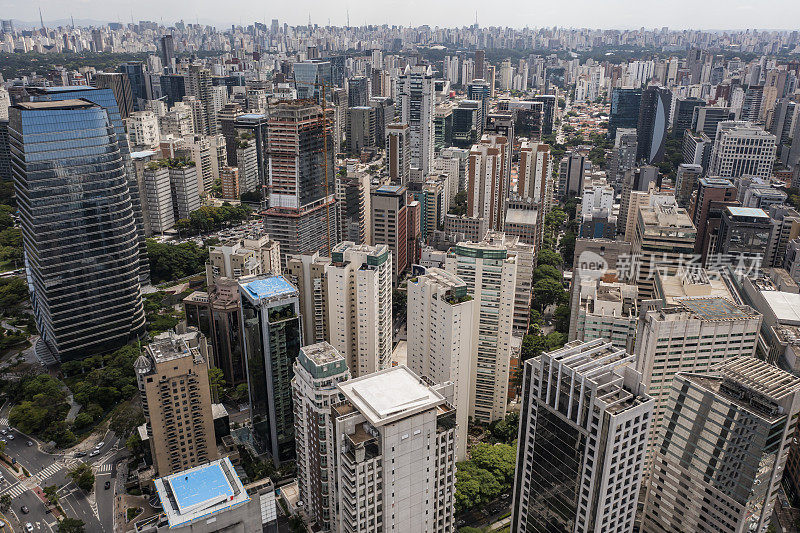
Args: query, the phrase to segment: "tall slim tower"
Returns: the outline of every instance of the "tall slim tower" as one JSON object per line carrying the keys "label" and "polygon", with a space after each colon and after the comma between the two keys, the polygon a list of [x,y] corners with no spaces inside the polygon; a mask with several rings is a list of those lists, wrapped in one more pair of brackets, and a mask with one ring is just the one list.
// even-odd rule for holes
{"label": "tall slim tower", "polygon": [[413,67],[407,66],[403,75],[397,80],[401,106],[400,121],[409,125],[410,131],[410,166],[420,180],[430,172],[434,155],[434,139],[435,97],[433,73],[430,67]]}
{"label": "tall slim tower", "polygon": [[113,126],[105,109],[85,99],[53,102],[22,102],[10,108],[9,126],[12,166],[19,207],[32,307],[41,337],[36,347],[44,356],[70,360],[110,351],[144,335],[145,328],[139,278],[138,236],[124,162]]}

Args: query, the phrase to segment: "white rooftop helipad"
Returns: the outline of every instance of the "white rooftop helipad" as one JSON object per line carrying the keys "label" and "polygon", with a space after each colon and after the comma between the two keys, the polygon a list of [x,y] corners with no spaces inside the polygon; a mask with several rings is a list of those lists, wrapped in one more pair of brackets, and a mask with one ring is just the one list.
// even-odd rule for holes
{"label": "white rooftop helipad", "polygon": [[405,366],[402,365],[341,383],[339,387],[348,400],[356,406],[370,421],[374,425],[380,425],[396,417],[413,413],[444,402],[444,398],[439,393],[432,390]]}

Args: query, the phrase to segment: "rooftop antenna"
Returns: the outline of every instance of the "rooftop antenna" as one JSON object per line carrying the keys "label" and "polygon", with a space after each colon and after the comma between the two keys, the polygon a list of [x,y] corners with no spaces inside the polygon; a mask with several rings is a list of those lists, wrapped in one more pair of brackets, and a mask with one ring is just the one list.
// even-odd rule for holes
{"label": "rooftop antenna", "polygon": [[75,28],[74,21],[74,17],[71,13],[71,26],[74,31]]}
{"label": "rooftop antenna", "polygon": [[309,11],[308,22],[308,26],[310,30],[312,27],[311,15]]}
{"label": "rooftop antenna", "polygon": [[350,25],[349,10],[349,7],[346,11],[347,22],[347,26],[349,29]]}

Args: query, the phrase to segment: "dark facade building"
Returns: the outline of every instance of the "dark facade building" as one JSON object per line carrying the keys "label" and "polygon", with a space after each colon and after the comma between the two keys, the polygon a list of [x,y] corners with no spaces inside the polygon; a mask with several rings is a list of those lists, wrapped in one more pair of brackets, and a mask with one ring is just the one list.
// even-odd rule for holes
{"label": "dark facade building", "polygon": [[369,80],[365,77],[359,76],[347,79],[348,99],[348,107],[362,107],[368,105],[370,95],[369,86]]}
{"label": "dark facade building", "polygon": [[648,164],[657,164],[663,159],[668,126],[668,121],[671,105],[672,94],[670,90],[664,87],[648,86],[642,94],[637,129],[638,142],[637,159],[643,160]]}
{"label": "dark facade building", "polygon": [[165,102],[171,107],[177,102],[182,101],[187,92],[186,91],[186,80],[185,76],[174,74],[160,76],[161,93],[165,98]]}
{"label": "dark facade building", "polygon": [[727,206],[738,206],[737,189],[730,180],[716,177],[705,177],[698,180],[697,191],[691,202],[688,212],[697,231],[697,239],[695,245],[695,254],[700,254],[705,265],[709,253],[715,253],[722,213]]}
{"label": "dark facade building", "polygon": [[134,110],[134,104],[133,95],[129,79],[125,74],[119,73],[101,73],[96,73],[95,81],[98,89],[110,89],[116,101],[122,119],[127,119]]}
{"label": "dark facade building", "polygon": [[0,119],[0,181],[10,182],[12,179],[11,163],[10,146],[8,127],[9,123],[7,119]]}
{"label": "dark facade building", "polygon": [[[642,95],[642,90],[638,88],[613,88],[611,95],[611,107],[608,132],[609,138],[615,138],[617,128],[637,128]],[[638,143],[641,144],[641,138]]]}
{"label": "dark facade building", "polygon": [[19,207],[33,311],[41,337],[35,349],[46,359],[72,360],[110,351],[144,335],[145,325],[139,278],[138,237],[125,166],[113,124],[106,109],[87,100],[70,99],[61,101],[20,103],[10,108],[9,128],[15,189]]}
{"label": "dark facade building", "polygon": [[128,77],[134,109],[141,110],[139,106],[139,100],[152,99],[152,95],[148,95],[147,84],[147,77],[145,73],[144,64],[140,61],[130,61],[119,66],[118,71]]}
{"label": "dark facade building", "polygon": [[755,264],[761,265],[769,246],[772,229],[772,221],[767,213],[763,209],[732,206],[723,208],[718,238],[716,244],[716,253],[725,258],[726,262],[734,267]]}
{"label": "dark facade building", "polygon": [[534,102],[538,102],[542,103],[542,124],[541,135],[552,135],[554,128],[556,115],[557,99],[555,95],[535,95],[530,100]]}
{"label": "dark facade building", "polygon": [[682,132],[687,129],[692,127],[695,110],[696,108],[705,106],[705,100],[694,97],[676,98],[675,107],[673,113],[673,122],[672,126],[674,132]]}
{"label": "dark facade building", "polygon": [[175,60],[175,55],[174,40],[172,34],[164,35],[160,40],[160,53],[163,66],[168,72],[172,72],[173,64]]}

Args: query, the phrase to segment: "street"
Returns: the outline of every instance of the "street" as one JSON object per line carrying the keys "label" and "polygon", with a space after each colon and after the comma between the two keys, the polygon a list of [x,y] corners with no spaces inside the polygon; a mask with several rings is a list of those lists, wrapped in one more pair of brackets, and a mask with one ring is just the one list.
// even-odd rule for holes
{"label": "street", "polygon": [[[24,525],[29,521],[36,531],[56,531],[56,518],[47,512],[47,506],[34,490],[51,485],[59,486],[59,502],[67,516],[80,519],[85,523],[87,531],[113,531],[108,525],[113,523],[113,490],[103,490],[104,482],[111,479],[113,463],[121,452],[117,452],[118,440],[111,431],[104,436],[104,445],[96,457],[75,458],[72,454],[51,454],[39,450],[39,442],[15,430],[9,430],[15,438],[7,441],[5,454],[10,458],[16,459],[17,463],[28,471],[31,476],[21,481],[4,465],[0,470],[4,481],[0,483],[0,495],[9,494],[12,498],[12,506],[7,515],[16,531],[24,531]],[[80,461],[84,461],[92,465],[96,476],[95,494],[100,512],[96,514],[89,497],[67,477],[68,470]],[[4,405],[0,412],[0,429],[8,429],[8,417],[9,405]],[[24,514],[21,510],[24,505],[30,513]],[[28,446],[29,440],[34,445]],[[103,518],[102,524],[98,514]]]}

